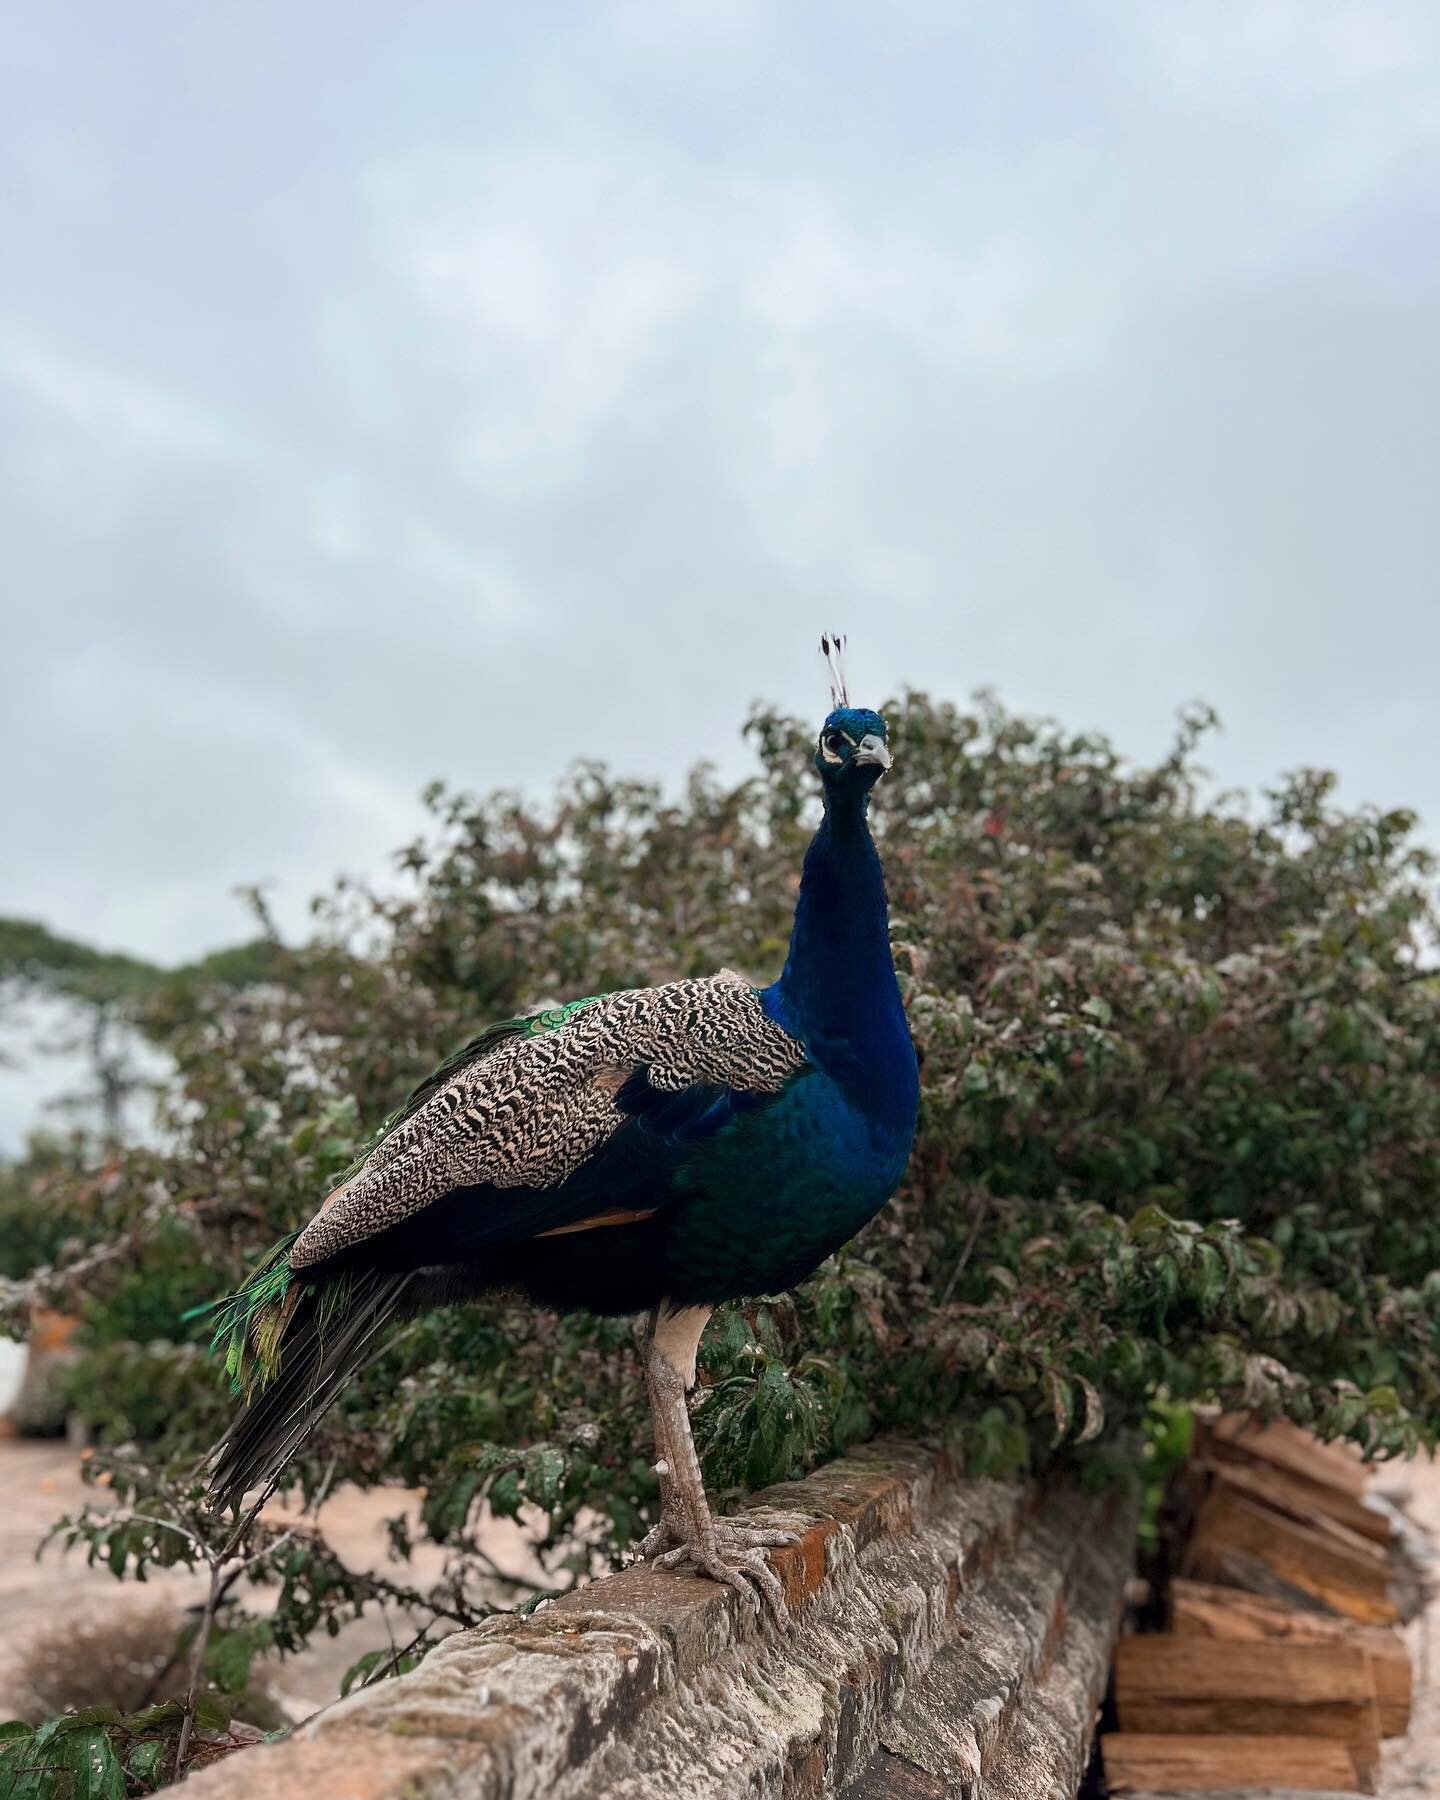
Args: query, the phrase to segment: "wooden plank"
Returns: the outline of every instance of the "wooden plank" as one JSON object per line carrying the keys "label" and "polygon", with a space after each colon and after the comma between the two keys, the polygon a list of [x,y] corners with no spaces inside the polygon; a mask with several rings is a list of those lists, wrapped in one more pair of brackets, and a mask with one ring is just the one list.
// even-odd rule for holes
{"label": "wooden plank", "polygon": [[1349,1642],[1359,1647],[1366,1657],[1375,1691],[1381,1737],[1401,1736],[1408,1728],[1413,1696],[1413,1671],[1406,1643],[1394,1628],[1362,1625],[1346,1619],[1293,1609],[1276,1601],[1233,1588],[1177,1579],[1170,1587],[1170,1630],[1175,1634],[1211,1637],[1228,1641],[1258,1642],[1263,1640]]}
{"label": "wooden plank", "polygon": [[1194,1530],[1182,1556],[1182,1576],[1204,1580],[1235,1579],[1238,1558],[1253,1558],[1286,1585],[1309,1595],[1334,1612],[1370,1624],[1395,1624],[1400,1614],[1389,1592],[1389,1567],[1383,1555],[1377,1559],[1370,1543],[1361,1550],[1253,1501],[1231,1487],[1217,1484],[1206,1495],[1197,1511]]}
{"label": "wooden plank", "polygon": [[1293,1610],[1313,1612],[1322,1617],[1338,1618],[1342,1616],[1317,1595],[1306,1591],[1283,1579],[1257,1557],[1222,1546],[1213,1557],[1214,1567],[1205,1569],[1204,1575],[1217,1583],[1269,1598]]}
{"label": "wooden plank", "polygon": [[1372,1629],[1334,1615],[1293,1608],[1273,1598],[1228,1585],[1176,1578],[1169,1588],[1171,1631],[1178,1635],[1197,1635],[1252,1642],[1273,1638],[1306,1641],[1334,1641],[1346,1638],[1352,1632]]}
{"label": "wooden plank", "polygon": [[1304,1514],[1297,1505],[1280,1498],[1276,1491],[1279,1485],[1271,1472],[1262,1468],[1211,1463],[1204,1466],[1210,1492],[1218,1488],[1247,1500],[1321,1535],[1371,1569],[1388,1584],[1394,1572],[1386,1545],[1373,1537],[1352,1530],[1335,1517],[1322,1513]]}
{"label": "wooden plank", "polygon": [[1117,1718],[1122,1731],[1142,1733],[1277,1735],[1335,1739],[1345,1744],[1362,1780],[1371,1780],[1380,1760],[1380,1738],[1374,1687],[1363,1650],[1342,1642],[1233,1642],[1193,1636],[1155,1634],[1122,1636],[1116,1648],[1114,1690]]}
{"label": "wooden plank", "polygon": [[1357,1793],[1365,1790],[1343,1743],[1302,1737],[1240,1735],[1214,1736],[1153,1735],[1123,1731],[1101,1737],[1101,1755],[1106,1781],[1113,1792],[1130,1794],[1139,1789],[1195,1793],[1214,1789]]}
{"label": "wooden plank", "polygon": [[1205,1449],[1213,1455],[1256,1459],[1358,1498],[1364,1493],[1372,1471],[1354,1445],[1341,1441],[1323,1442],[1310,1433],[1284,1420],[1263,1422],[1245,1413],[1223,1415],[1203,1428],[1201,1436]]}
{"label": "wooden plank", "polygon": [[1258,1702],[1299,1701],[1324,1704],[1333,1701],[1367,1701],[1372,1693],[1362,1653],[1346,1643],[1228,1643],[1167,1633],[1144,1634],[1128,1633],[1118,1640],[1115,1659],[1117,1699],[1123,1704],[1126,1693],[1221,1699],[1240,1694]]}
{"label": "wooden plank", "polygon": [[1350,1493],[1274,1464],[1256,1460],[1228,1460],[1223,1456],[1205,1458],[1201,1466],[1214,1478],[1228,1481],[1252,1497],[1306,1523],[1329,1522],[1383,1549],[1389,1546],[1394,1531],[1391,1517]]}

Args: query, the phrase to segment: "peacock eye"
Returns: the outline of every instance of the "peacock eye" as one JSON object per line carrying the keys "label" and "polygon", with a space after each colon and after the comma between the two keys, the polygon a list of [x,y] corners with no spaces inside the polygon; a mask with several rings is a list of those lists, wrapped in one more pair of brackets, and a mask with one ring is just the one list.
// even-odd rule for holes
{"label": "peacock eye", "polygon": [[847,741],[842,733],[837,730],[830,730],[822,733],[820,743],[822,752],[828,761],[842,761]]}

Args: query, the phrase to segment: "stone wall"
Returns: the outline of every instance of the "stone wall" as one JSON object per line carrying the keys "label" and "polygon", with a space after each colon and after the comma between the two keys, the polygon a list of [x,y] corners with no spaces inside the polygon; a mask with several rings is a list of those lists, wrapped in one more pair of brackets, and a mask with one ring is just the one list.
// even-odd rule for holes
{"label": "stone wall", "polygon": [[728,1588],[636,1566],[524,1617],[504,1616],[444,1641],[409,1675],[340,1701],[282,1743],[241,1752],[185,1784],[196,1800],[678,1800],[716,1796],[936,1800],[1071,1800],[1084,1769],[1133,1548],[1134,1499],[960,1479],[947,1452],[885,1441],[757,1498],[745,1516],[804,1530],[800,1543],[772,1553],[793,1610],[788,1629],[756,1617]]}

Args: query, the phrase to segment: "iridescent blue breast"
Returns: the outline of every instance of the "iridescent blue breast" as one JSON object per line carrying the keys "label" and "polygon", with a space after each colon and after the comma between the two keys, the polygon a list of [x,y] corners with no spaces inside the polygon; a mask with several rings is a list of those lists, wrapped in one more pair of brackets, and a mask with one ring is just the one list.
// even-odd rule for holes
{"label": "iridescent blue breast", "polygon": [[905,1168],[914,1129],[879,1123],[848,1100],[836,1082],[817,1068],[799,1077],[779,1099],[757,1112],[740,1117],[702,1148],[676,1179],[678,1205],[667,1235],[667,1257],[676,1300],[717,1300],[782,1290],[798,1283],[866,1224],[891,1196]]}

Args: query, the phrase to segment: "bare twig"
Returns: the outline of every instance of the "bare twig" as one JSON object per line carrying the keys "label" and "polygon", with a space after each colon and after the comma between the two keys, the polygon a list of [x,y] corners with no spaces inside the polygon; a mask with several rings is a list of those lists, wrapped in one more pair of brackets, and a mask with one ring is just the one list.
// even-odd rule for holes
{"label": "bare twig", "polygon": [[184,1712],[176,1747],[174,1775],[178,1781],[182,1775],[194,1729],[199,1692],[210,1635],[222,1593],[218,1569],[212,1565],[209,1590],[193,1648],[189,1682],[184,1703]]}
{"label": "bare twig", "polygon": [[219,1551],[203,1549],[210,1572],[209,1588],[192,1652],[189,1681],[177,1745],[174,1772],[177,1780],[182,1775],[193,1735],[206,1654],[219,1606],[230,1589],[245,1571],[264,1551],[230,1564],[243,1545],[256,1517],[274,1492],[279,1479],[278,1474],[271,1477],[249,1509],[238,1517],[232,1531]]}
{"label": "bare twig", "polygon": [[338,1468],[339,1459],[338,1454],[332,1454],[327,1470],[314,1494],[303,1510],[302,1516],[317,1516],[328,1495]]}
{"label": "bare twig", "polygon": [[961,1276],[969,1261],[976,1245],[982,1225],[988,1213],[991,1198],[988,1192],[982,1192],[979,1204],[976,1208],[969,1232],[960,1256],[948,1280],[940,1299],[940,1306],[948,1305]]}
{"label": "bare twig", "polygon": [[435,1622],[432,1617],[399,1651],[394,1648],[393,1633],[391,1637],[392,1654],[384,1663],[377,1666],[360,1684],[362,1688],[367,1687],[387,1678],[391,1670],[423,1642]]}
{"label": "bare twig", "polygon": [[[189,1529],[173,1520],[133,1511],[113,1513],[103,1508],[97,1513],[92,1507],[89,1516],[93,1518],[102,1518],[107,1527],[130,1523],[140,1523],[157,1529],[170,1531],[184,1538],[194,1549],[199,1559],[208,1562],[210,1554],[202,1539]],[[59,1529],[66,1521],[62,1519],[55,1529]]]}

